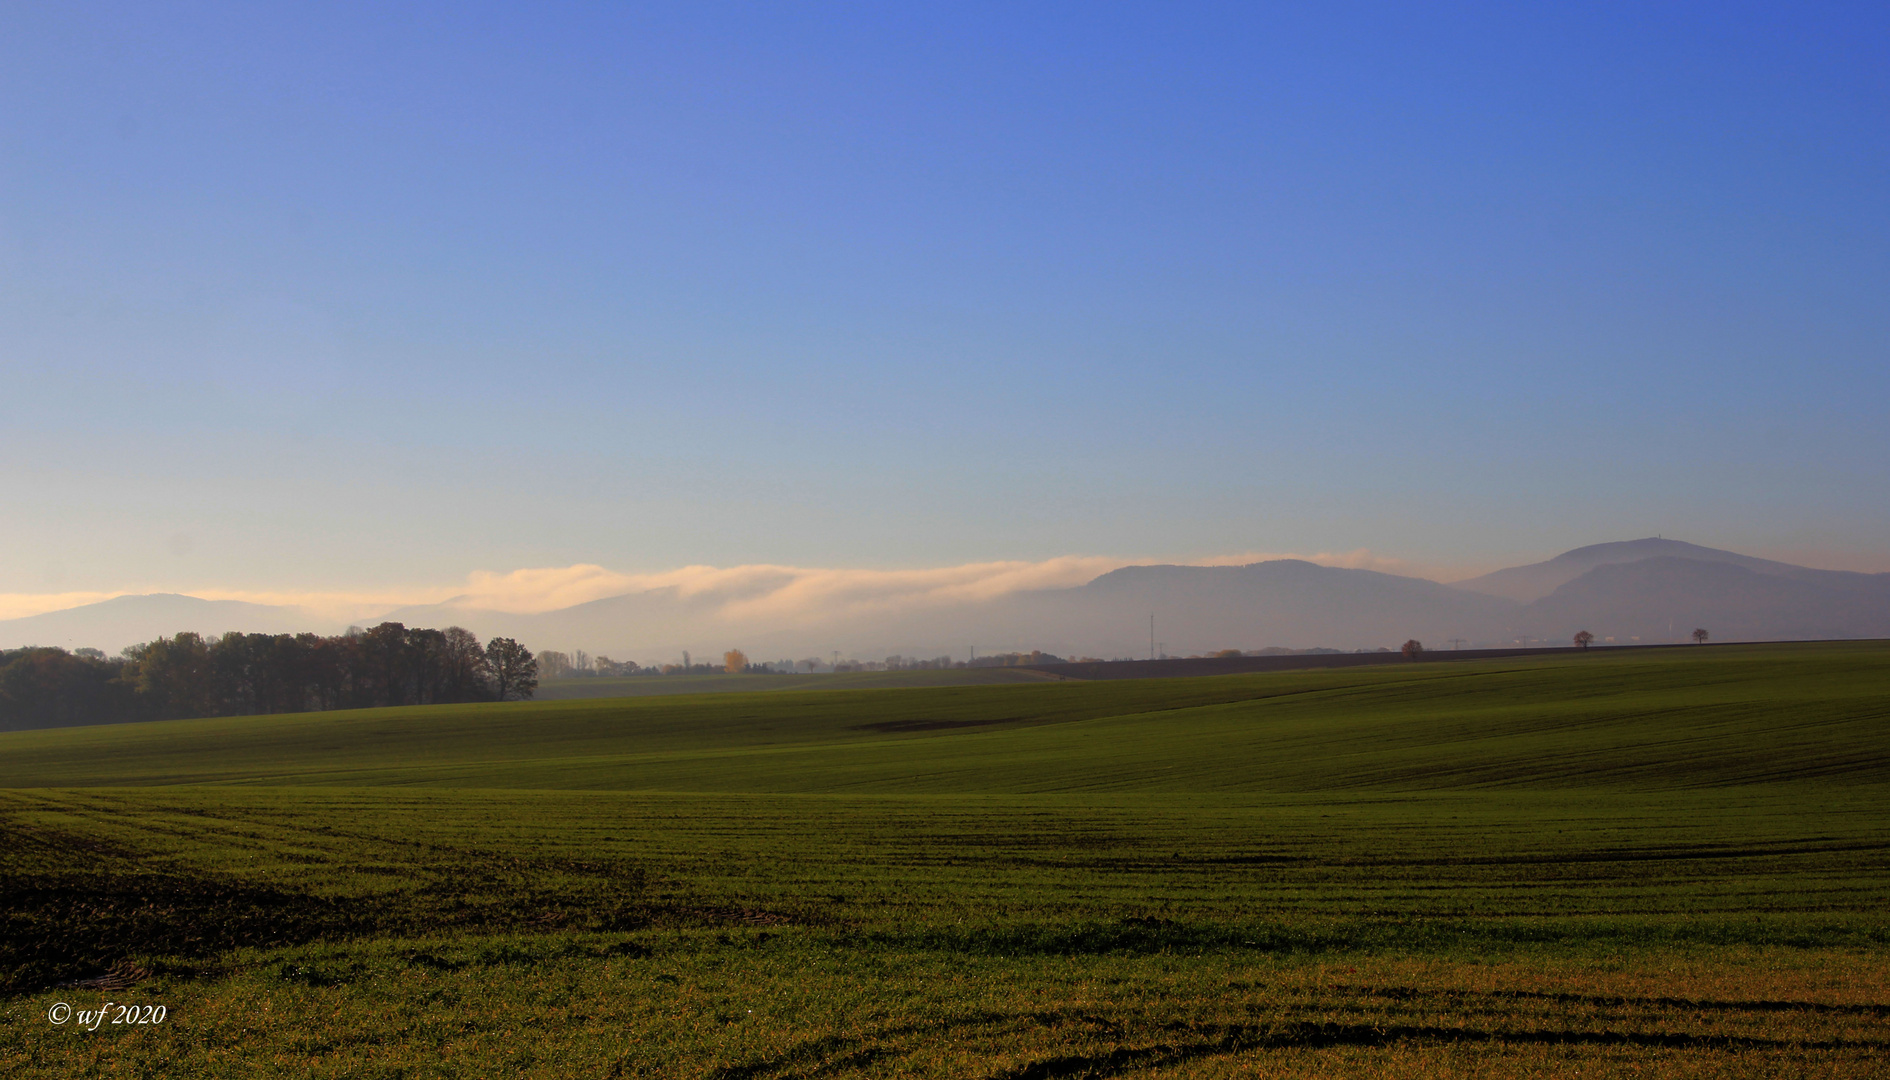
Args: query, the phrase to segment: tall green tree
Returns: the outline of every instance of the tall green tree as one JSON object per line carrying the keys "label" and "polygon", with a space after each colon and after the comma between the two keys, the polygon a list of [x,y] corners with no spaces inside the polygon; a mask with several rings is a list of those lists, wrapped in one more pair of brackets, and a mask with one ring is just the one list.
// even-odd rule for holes
{"label": "tall green tree", "polygon": [[169,638],[160,638],[125,651],[136,670],[134,684],[155,715],[161,718],[184,718],[216,715],[218,711],[215,672],[208,643],[196,632],[183,632]]}

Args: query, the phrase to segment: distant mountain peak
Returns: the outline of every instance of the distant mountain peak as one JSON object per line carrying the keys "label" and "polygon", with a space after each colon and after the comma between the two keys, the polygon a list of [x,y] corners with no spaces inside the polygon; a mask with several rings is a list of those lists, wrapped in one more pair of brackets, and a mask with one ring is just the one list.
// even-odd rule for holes
{"label": "distant mountain peak", "polygon": [[1599,543],[1576,548],[1541,562],[1504,569],[1452,584],[1459,588],[1528,603],[1543,598],[1569,582],[1598,567],[1657,558],[1677,558],[1734,565],[1763,574],[1794,576],[1820,573],[1801,567],[1661,537],[1650,537],[1636,540]]}
{"label": "distant mountain peak", "polygon": [[1657,536],[1633,540],[1598,543],[1569,550],[1549,559],[1548,563],[1579,562],[1591,567],[1652,557],[1677,557],[1701,559],[1708,561],[1745,561],[1751,558],[1736,553]]}
{"label": "distant mountain peak", "polygon": [[0,648],[39,645],[67,647],[97,647],[113,653],[121,647],[187,631],[216,635],[228,630],[283,633],[323,629],[323,622],[298,608],[228,600],[213,600],[177,593],[125,594],[93,603],[0,622]]}

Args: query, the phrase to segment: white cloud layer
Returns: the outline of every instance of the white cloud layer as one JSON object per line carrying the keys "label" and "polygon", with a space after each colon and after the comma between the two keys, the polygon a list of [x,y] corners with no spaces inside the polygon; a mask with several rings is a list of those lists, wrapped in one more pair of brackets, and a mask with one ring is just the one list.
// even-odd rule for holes
{"label": "white cloud layer", "polygon": [[[1025,590],[1072,587],[1124,566],[1173,561],[1073,555],[1038,561],[993,561],[932,568],[893,570],[798,567],[757,563],[732,567],[692,566],[657,573],[627,574],[592,564],[471,573],[463,585],[375,590],[303,590],[157,589],[37,594],[0,594],[0,620],[66,609],[139,592],[176,591],[207,600],[227,600],[299,608],[323,619],[341,621],[371,618],[400,607],[427,605],[531,615],[629,593],[669,590],[681,598],[700,600],[726,619],[813,622],[891,611],[974,603]],[[1185,560],[1188,565],[1237,565],[1294,557],[1331,566],[1416,574],[1411,564],[1360,550],[1306,555],[1251,552]]]}

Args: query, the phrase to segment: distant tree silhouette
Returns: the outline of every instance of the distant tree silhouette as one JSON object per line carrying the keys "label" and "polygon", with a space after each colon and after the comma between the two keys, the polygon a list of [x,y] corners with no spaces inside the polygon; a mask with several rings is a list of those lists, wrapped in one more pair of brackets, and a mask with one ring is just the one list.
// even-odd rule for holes
{"label": "distant tree silhouette", "polygon": [[1401,652],[1406,659],[1415,660],[1424,652],[1424,647],[1418,639],[1409,639],[1402,645]]}
{"label": "distant tree silhouette", "polygon": [[1704,628],[1697,628],[1692,631],[1692,638],[1696,644],[1704,644],[1709,638],[1709,632]]}
{"label": "distant tree silhouette", "polygon": [[149,719],[155,715],[150,699],[141,699],[132,681],[122,677],[131,663],[126,659],[107,659],[70,654],[56,648],[31,648],[0,653],[0,725],[43,726]]}
{"label": "distant tree silhouette", "polygon": [[1573,638],[1575,646],[1579,649],[1587,649],[1593,641],[1595,636],[1590,632],[1586,630],[1581,630],[1576,633]]}
{"label": "distant tree silhouette", "polygon": [[215,695],[211,677],[210,647],[200,634],[185,631],[170,638],[161,638],[124,650],[125,657],[133,666],[135,688],[160,718],[198,717],[215,715]]}
{"label": "distant tree silhouette", "polygon": [[556,679],[568,675],[573,669],[572,659],[568,654],[553,650],[545,650],[537,653],[535,657],[539,674],[548,679]]}
{"label": "distant tree silhouette", "polygon": [[487,696],[491,666],[475,634],[461,627],[453,626],[442,632],[439,659],[441,666],[441,701],[462,702],[480,700]]}
{"label": "distant tree silhouette", "polygon": [[192,717],[276,714],[318,710],[482,701],[529,696],[536,688],[537,668],[528,650],[499,638],[487,649],[465,628],[428,629],[387,622],[369,629],[353,627],[345,635],[228,633],[212,640],[188,631],[130,647],[113,659],[92,648],[69,653],[59,649],[0,650],[0,728],[75,723],[107,723]]}
{"label": "distant tree silhouette", "polygon": [[732,649],[724,653],[723,660],[726,673],[740,673],[748,664],[748,658],[742,650]]}
{"label": "distant tree silhouette", "polygon": [[486,646],[486,655],[499,700],[503,701],[512,698],[525,699],[531,697],[537,688],[538,676],[538,665],[531,652],[516,641],[508,638],[493,638]]}
{"label": "distant tree silhouette", "polygon": [[967,661],[967,666],[976,668],[1021,666],[1060,663],[1066,662],[1064,658],[1038,650],[1034,650],[1029,653],[1014,652],[989,654]]}

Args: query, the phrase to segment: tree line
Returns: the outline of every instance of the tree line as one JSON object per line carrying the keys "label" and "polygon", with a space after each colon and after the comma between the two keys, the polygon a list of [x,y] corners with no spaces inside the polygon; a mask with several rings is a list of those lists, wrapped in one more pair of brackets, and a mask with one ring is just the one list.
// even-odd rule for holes
{"label": "tree line", "polygon": [[390,622],[336,636],[228,633],[213,639],[189,631],[127,648],[116,658],[96,650],[35,647],[0,652],[0,729],[427,704],[529,699],[537,688],[538,666],[531,652],[513,639],[498,637],[483,644],[465,628],[426,629]]}
{"label": "tree line", "polygon": [[540,676],[546,680],[593,676],[614,677],[692,674],[751,673],[758,674],[793,673],[793,662],[753,663],[740,648],[724,652],[721,663],[694,662],[687,650],[683,651],[681,664],[673,663],[642,665],[634,661],[616,661],[607,656],[592,656],[580,648],[569,654],[554,650],[536,652]]}

